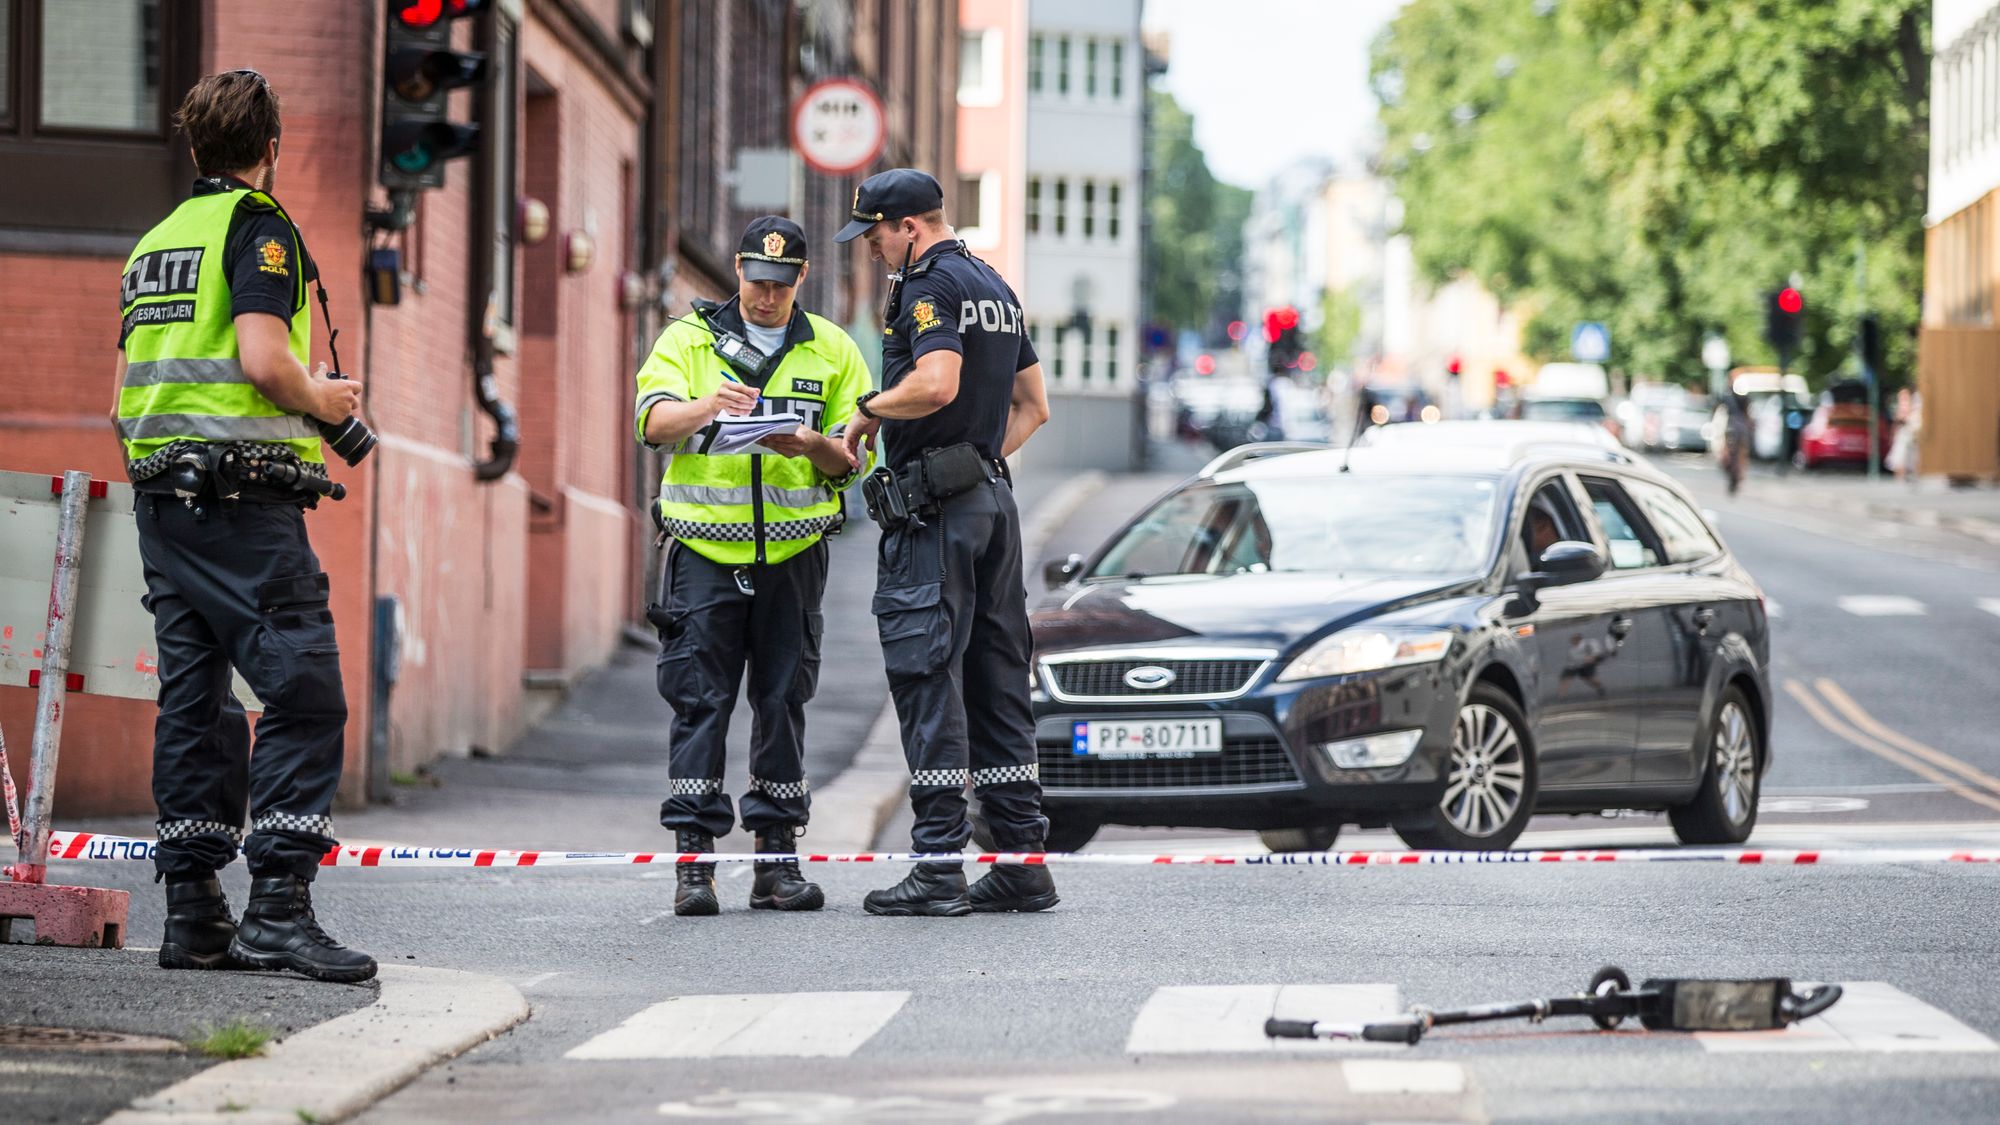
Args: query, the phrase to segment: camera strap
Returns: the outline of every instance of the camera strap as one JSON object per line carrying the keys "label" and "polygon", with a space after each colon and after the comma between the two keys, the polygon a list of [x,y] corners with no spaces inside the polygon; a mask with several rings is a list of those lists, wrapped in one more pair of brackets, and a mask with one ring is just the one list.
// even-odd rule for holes
{"label": "camera strap", "polygon": [[342,370],[335,346],[338,332],[331,319],[329,300],[324,286],[315,268],[314,284],[324,323],[328,332],[327,347],[332,363],[332,370],[337,373]]}

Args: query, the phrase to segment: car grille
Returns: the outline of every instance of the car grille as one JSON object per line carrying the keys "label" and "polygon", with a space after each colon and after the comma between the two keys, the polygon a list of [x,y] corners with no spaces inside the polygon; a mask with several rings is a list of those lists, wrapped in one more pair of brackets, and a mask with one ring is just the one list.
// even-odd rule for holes
{"label": "car grille", "polygon": [[[1166,699],[1196,696],[1225,696],[1243,691],[1265,662],[1258,659],[1176,659],[1150,660],[1125,658],[1108,660],[1053,663],[1046,665],[1059,695],[1070,698],[1111,698]],[[1175,675],[1173,683],[1148,692],[1130,687],[1123,679],[1129,671],[1143,667],[1163,667]]]}
{"label": "car grille", "polygon": [[1037,750],[1041,781],[1045,787],[1057,789],[1189,789],[1243,787],[1299,784],[1299,777],[1281,742],[1273,737],[1226,737],[1222,753],[1170,759],[1110,759],[1076,755],[1069,740],[1038,739]]}

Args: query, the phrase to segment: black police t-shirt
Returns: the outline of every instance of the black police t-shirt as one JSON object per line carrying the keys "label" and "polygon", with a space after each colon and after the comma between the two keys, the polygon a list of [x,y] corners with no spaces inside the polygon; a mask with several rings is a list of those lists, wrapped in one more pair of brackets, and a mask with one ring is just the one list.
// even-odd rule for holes
{"label": "black police t-shirt", "polygon": [[925,450],[970,442],[987,458],[1000,458],[1016,374],[1039,361],[1026,331],[1018,296],[993,269],[964,251],[961,243],[949,240],[929,249],[913,266],[901,292],[897,315],[887,328],[884,343],[885,386],[893,386],[915,367],[916,360],[936,350],[950,350],[963,355],[957,395],[950,403],[925,418],[884,421],[881,432],[886,463],[896,468],[920,456]]}
{"label": "black police t-shirt", "polygon": [[[291,224],[276,212],[240,206],[234,211],[224,246],[223,264],[228,281],[232,318],[248,313],[267,313],[289,322],[303,301],[301,274],[307,283],[316,279],[316,266],[295,241]],[[194,195],[208,195],[223,189],[215,179],[196,182]],[[128,329],[121,328],[119,345],[122,349]]]}

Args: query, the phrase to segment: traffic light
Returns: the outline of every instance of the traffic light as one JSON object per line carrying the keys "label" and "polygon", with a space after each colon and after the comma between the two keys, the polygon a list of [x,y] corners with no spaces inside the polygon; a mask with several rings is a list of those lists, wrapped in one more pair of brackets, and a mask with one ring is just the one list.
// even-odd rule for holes
{"label": "traffic light", "polygon": [[1859,327],[1859,341],[1860,357],[1864,370],[1864,377],[1870,380],[1879,380],[1882,376],[1884,357],[1880,320],[1877,315],[1870,313],[1862,317]]}
{"label": "traffic light", "polygon": [[482,54],[454,51],[450,46],[452,21],[482,12],[487,0],[389,0],[383,71],[380,183],[393,191],[443,187],[445,160],[473,153],[478,148],[479,125],[452,123],[448,118],[448,91],[478,82],[486,76],[486,59]]}
{"label": "traffic light", "polygon": [[1765,338],[1778,352],[1781,368],[1788,366],[1792,357],[1796,355],[1803,336],[1804,298],[1799,290],[1789,285],[1770,292],[1768,299]]}
{"label": "traffic light", "polygon": [[1299,328],[1300,317],[1297,308],[1287,306],[1267,311],[1265,321],[1265,336],[1269,346],[1267,354],[1269,370],[1275,373],[1297,367],[1299,359],[1305,348]]}

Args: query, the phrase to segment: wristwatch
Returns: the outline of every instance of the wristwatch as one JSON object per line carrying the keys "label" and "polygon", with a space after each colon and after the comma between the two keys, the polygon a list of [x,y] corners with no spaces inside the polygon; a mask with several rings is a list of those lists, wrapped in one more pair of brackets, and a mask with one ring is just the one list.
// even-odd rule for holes
{"label": "wristwatch", "polygon": [[857,411],[865,417],[877,421],[881,418],[868,408],[868,403],[883,392],[874,390],[863,394],[857,398],[855,404]]}

